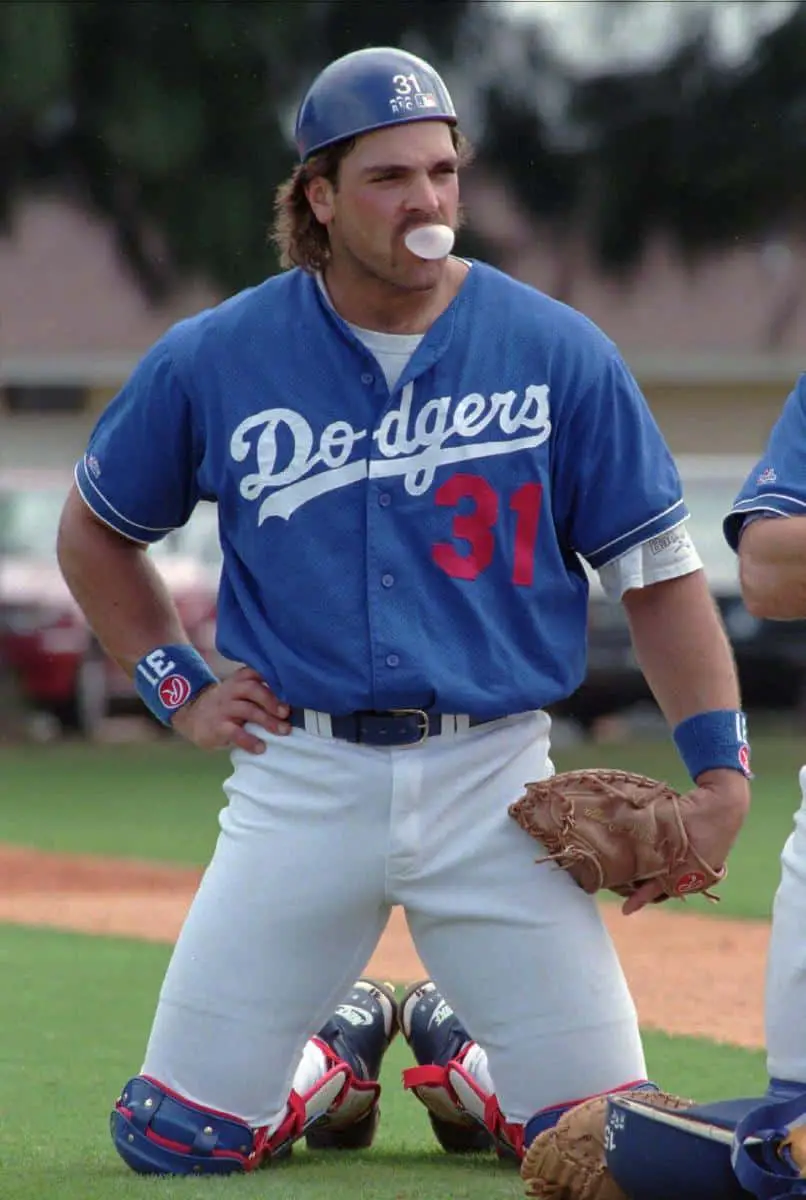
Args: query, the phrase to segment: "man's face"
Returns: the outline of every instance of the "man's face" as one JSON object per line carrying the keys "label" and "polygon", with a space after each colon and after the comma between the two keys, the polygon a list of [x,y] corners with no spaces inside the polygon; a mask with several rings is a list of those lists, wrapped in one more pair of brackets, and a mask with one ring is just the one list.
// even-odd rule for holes
{"label": "man's face", "polygon": [[424,261],[407,250],[403,238],[410,229],[424,224],[441,223],[456,229],[459,209],[457,155],[448,125],[437,120],[413,122],[362,135],[341,163],[335,188],[320,180],[310,184],[309,197],[318,218],[328,226],[334,267],[348,258],[370,275],[406,290],[425,290],[434,286],[444,270],[445,261]]}

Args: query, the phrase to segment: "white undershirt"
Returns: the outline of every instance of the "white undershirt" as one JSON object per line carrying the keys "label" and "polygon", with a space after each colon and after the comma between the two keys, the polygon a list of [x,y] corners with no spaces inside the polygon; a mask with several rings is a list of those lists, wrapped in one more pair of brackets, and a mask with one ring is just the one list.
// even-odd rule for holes
{"label": "white undershirt", "polygon": [[[348,322],[349,327],[354,334],[370,351],[378,362],[383,372],[390,392],[392,391],[412,356],[422,340],[424,334],[398,334],[369,330]],[[320,289],[329,306],[335,311],[335,307],[329,295],[322,275],[318,273],[316,277]]]}
{"label": "white undershirt", "polygon": [[406,366],[422,340],[423,334],[394,334],[364,329],[348,322],[353,333],[372,353],[383,370],[389,391],[393,390]]}
{"label": "white undershirt", "polygon": [[598,576],[605,594],[612,600],[619,600],[627,590],[686,575],[702,568],[703,564],[683,521],[672,529],[635,546],[599,569]]}
{"label": "white undershirt", "polygon": [[[610,599],[617,602],[628,589],[638,588],[691,573],[701,568],[703,564],[683,522],[665,533],[633,547],[599,569],[598,574],[603,590]],[[370,350],[384,373],[389,391],[392,391],[422,339],[423,334],[396,334],[370,330],[348,323],[355,336]],[[318,276],[319,285],[328,303],[332,305],[322,278]]]}

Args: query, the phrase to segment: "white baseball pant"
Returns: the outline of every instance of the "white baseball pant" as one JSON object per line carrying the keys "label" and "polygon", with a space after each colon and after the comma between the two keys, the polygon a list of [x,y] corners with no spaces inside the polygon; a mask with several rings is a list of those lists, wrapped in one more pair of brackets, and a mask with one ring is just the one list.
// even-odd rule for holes
{"label": "white baseball pant", "polygon": [[418,747],[375,749],[295,730],[285,738],[272,737],[263,756],[234,750],[216,848],[178,939],[163,984],[142,1071],[195,1102],[236,1115],[254,1126],[278,1122],[309,1036],[321,1026],[368,963],[394,905],[403,905],[417,950],[427,970],[486,1055],[476,1056],[480,1081],[491,1077],[506,1120],[523,1122],[544,1106],[598,1093],[646,1076],[634,1004],[596,903],[559,868],[535,865],[536,845],[507,814],[507,805],[522,793],[525,782],[551,774],[548,715],[540,711],[429,739]]}

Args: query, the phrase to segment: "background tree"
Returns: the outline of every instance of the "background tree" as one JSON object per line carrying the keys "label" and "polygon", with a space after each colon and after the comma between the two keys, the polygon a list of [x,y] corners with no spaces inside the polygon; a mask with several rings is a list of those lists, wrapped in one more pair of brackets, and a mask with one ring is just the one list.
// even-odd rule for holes
{"label": "background tree", "polygon": [[202,269],[228,288],[259,280],[274,264],[265,238],[274,187],[293,165],[291,139],[294,105],[305,82],[333,55],[373,42],[392,44],[417,38],[426,47],[445,56],[469,0],[441,0],[439,23],[427,1],[330,3],[325,0],[183,0],[182,4],[166,0],[72,0],[8,0],[0,6],[0,217],[8,229],[16,199],[33,187],[63,188],[113,221],[120,248],[150,298],[164,294],[184,271]]}
{"label": "background tree", "polygon": [[[638,258],[652,229],[666,228],[688,253],[800,221],[806,184],[806,3],[796,4],[783,24],[760,37],[752,53],[737,65],[718,55],[707,10],[686,4],[677,8],[694,14],[663,63],[580,75],[553,50],[541,25],[512,24],[506,6],[491,0],[137,0],[6,0],[0,6],[0,220],[9,230],[17,201],[34,188],[61,189],[111,220],[122,252],[148,296],[158,299],[187,272],[203,271],[228,291],[259,280],[276,267],[266,236],[274,188],[294,164],[291,136],[295,103],[316,70],[341,53],[369,44],[398,44],[430,57],[444,72],[479,151],[478,163],[505,179],[529,212],[562,230],[581,229],[604,265],[627,270]],[[593,7],[603,30],[624,5],[604,3]],[[461,244],[474,247],[472,226]]]}
{"label": "background tree", "polygon": [[580,83],[573,92],[570,116],[581,132],[582,148],[576,159],[577,191],[595,194],[589,233],[604,264],[620,267],[632,265],[640,255],[651,230],[662,227],[674,236],[683,250],[693,254],[746,237],[763,237],[776,229],[803,223],[806,178],[806,5],[798,4],[784,23],[762,36],[747,59],[735,65],[719,60],[706,19],[660,69],[602,75]]}

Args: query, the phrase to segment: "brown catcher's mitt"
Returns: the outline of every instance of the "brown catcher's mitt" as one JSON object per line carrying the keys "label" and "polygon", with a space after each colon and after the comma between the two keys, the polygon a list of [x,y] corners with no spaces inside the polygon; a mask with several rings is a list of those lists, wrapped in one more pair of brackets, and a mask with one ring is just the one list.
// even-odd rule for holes
{"label": "brown catcher's mitt", "polygon": [[702,859],[690,843],[686,828],[687,807],[695,802],[663,782],[623,770],[593,768],[559,773],[541,782],[526,783],[526,793],[508,808],[517,823],[544,846],[547,853],[535,861],[539,863],[552,861],[569,872],[581,888],[591,895],[604,888],[628,898],[645,882],[658,881],[667,896],[681,897],[699,892],[716,901],[718,897],[708,890],[726,876],[726,866],[713,867]]}
{"label": "brown catcher's mitt", "polygon": [[[609,1172],[606,1165],[605,1130],[607,1115],[607,1096],[599,1096],[579,1104],[562,1115],[555,1126],[538,1135],[526,1151],[520,1171],[527,1196],[557,1200],[628,1200]],[[636,1091],[623,1093],[662,1108],[677,1109],[690,1107],[694,1102],[661,1092]]]}

